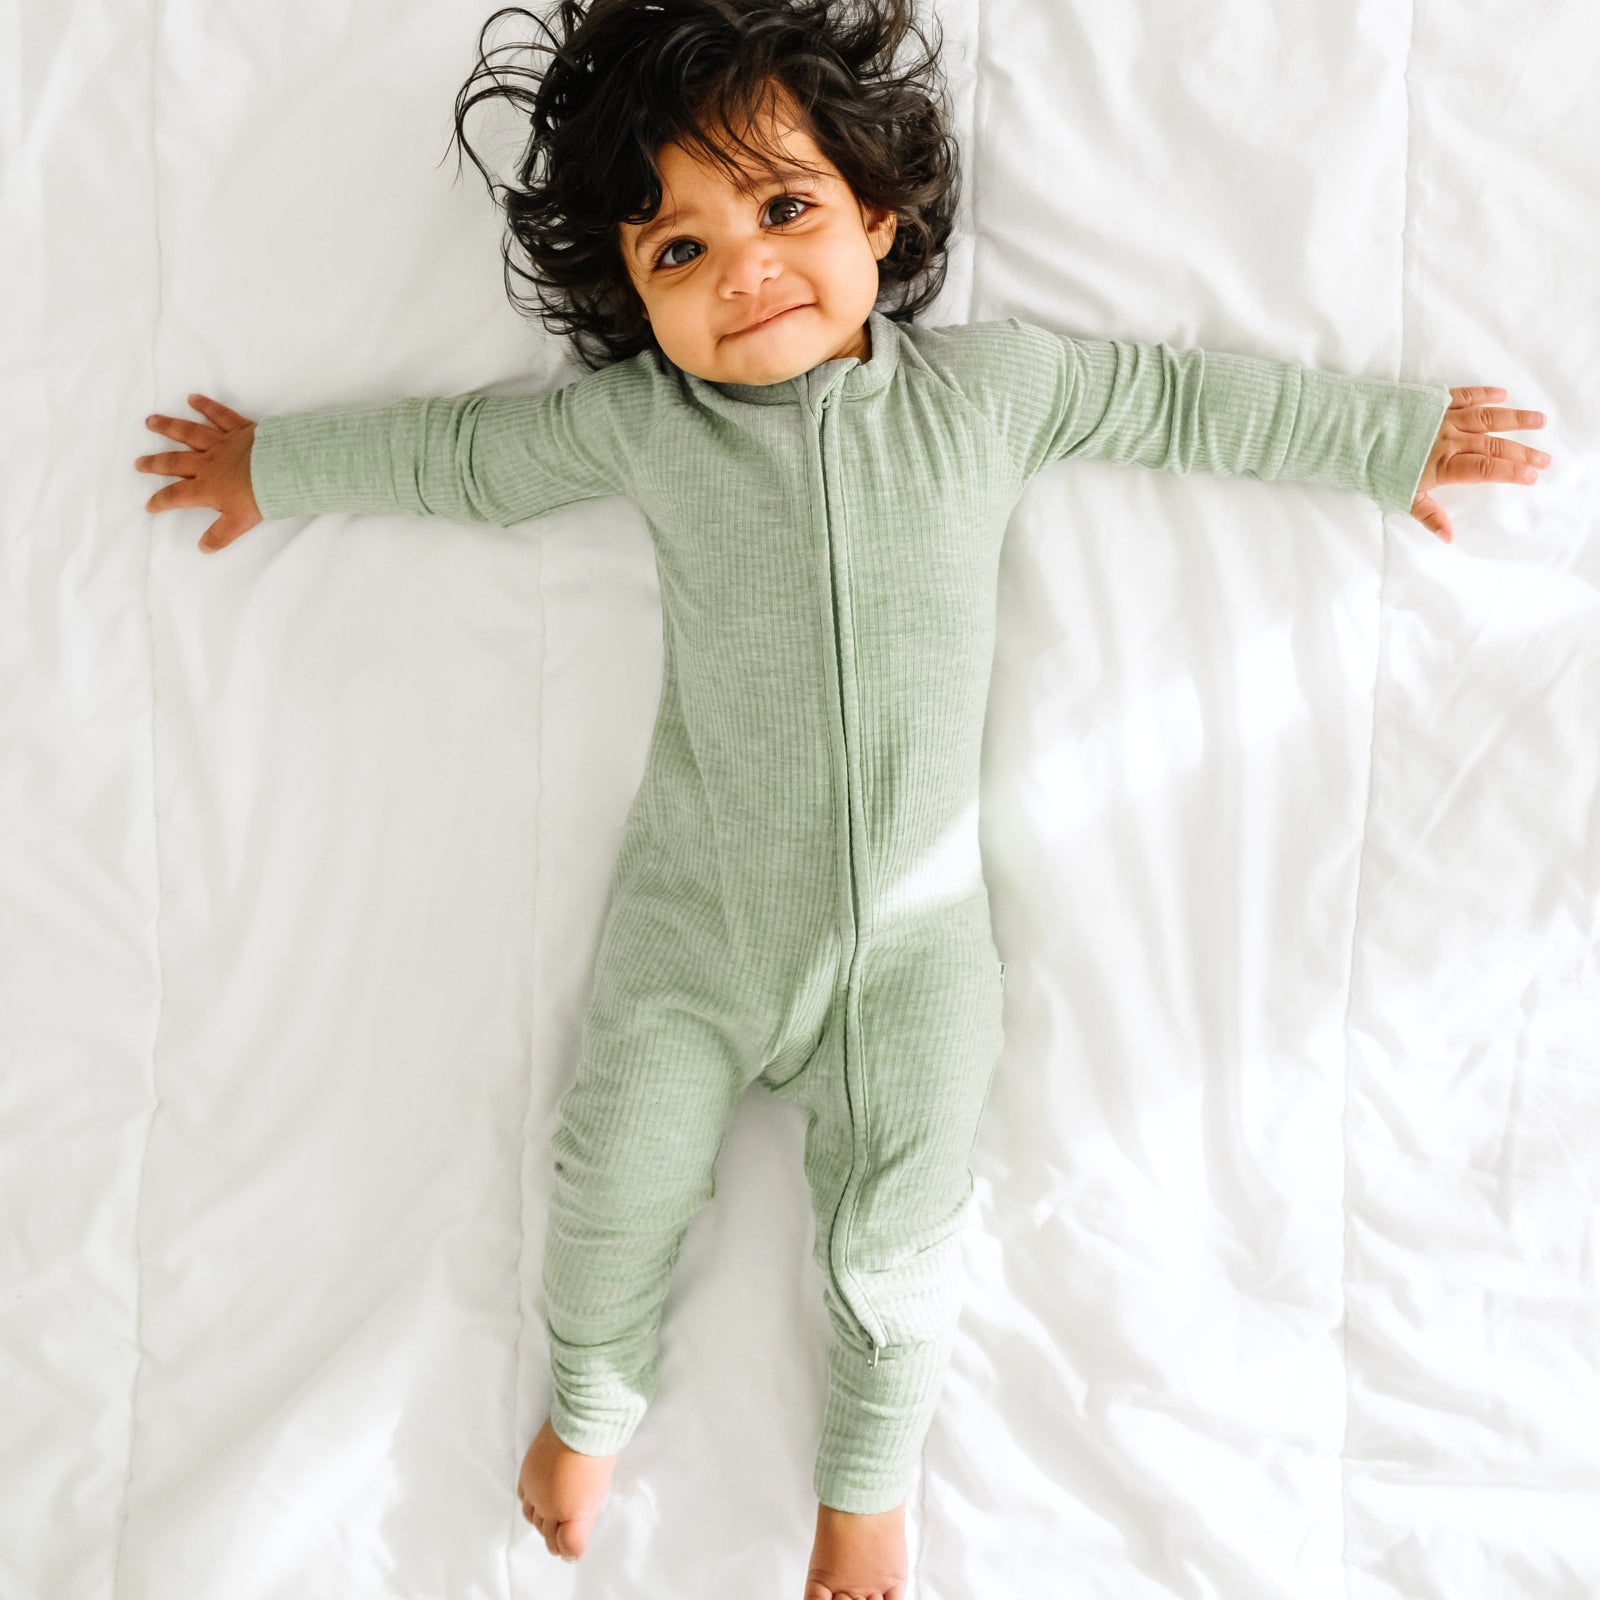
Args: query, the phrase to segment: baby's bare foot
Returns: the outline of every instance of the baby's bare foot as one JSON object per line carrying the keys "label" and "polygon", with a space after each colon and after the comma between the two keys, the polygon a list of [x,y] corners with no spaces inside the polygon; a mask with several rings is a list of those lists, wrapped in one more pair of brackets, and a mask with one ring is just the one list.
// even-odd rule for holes
{"label": "baby's bare foot", "polygon": [[616,1456],[589,1456],[567,1447],[547,1419],[526,1453],[517,1483],[524,1516],[543,1535],[548,1551],[567,1560],[577,1560],[586,1550],[592,1527],[608,1495]]}
{"label": "baby's bare foot", "polygon": [[853,1515],[819,1503],[815,1538],[803,1600],[903,1600],[908,1567],[904,1525],[904,1503],[888,1512]]}

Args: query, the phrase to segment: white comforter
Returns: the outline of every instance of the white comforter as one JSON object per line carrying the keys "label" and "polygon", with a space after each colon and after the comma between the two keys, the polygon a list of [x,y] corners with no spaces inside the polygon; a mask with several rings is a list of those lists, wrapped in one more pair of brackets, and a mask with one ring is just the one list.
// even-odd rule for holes
{"label": "white comforter", "polygon": [[[1387,378],[1506,386],[1557,460],[1536,488],[1442,489],[1453,545],[1351,493],[1083,462],[1048,466],[1019,503],[1004,556],[982,839],[1006,981],[1007,1042],[978,1144],[970,1303],[909,1512],[914,1599],[1590,1600],[1600,1588],[1600,550],[1598,546],[1600,22],[1583,2],[947,0],[941,7],[968,202],[938,323],[1017,315],[1082,335],[1201,345]],[[799,1112],[751,1091],[673,1280],[659,1397],[618,1466],[610,1505],[581,1564],[555,1562],[518,1510],[515,1474],[548,1396],[539,1273],[556,1103],[569,1079],[615,848],[645,753],[661,678],[656,576],[643,518],[623,501],[592,502],[512,530],[342,515],[264,524],[219,557],[196,552],[210,512],[145,513],[144,416],[205,390],[244,411],[568,381],[561,346],[503,299],[497,218],[474,169],[441,158],[487,6],[456,0],[18,1],[0,11],[0,1589],[2,1600],[799,1599],[816,1507],[809,1488],[825,1371]]]}

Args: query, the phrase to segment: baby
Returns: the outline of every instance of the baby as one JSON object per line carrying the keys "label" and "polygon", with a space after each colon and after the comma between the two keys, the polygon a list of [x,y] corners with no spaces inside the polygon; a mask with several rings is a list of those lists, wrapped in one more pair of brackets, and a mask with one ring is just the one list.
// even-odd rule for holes
{"label": "baby", "polygon": [[1001,981],[978,845],[979,756],[992,653],[998,555],[1012,505],[1041,467],[1072,456],[1344,486],[1451,538],[1434,485],[1531,481],[1548,457],[1490,431],[1542,426],[1541,414],[1492,406],[1506,391],[1360,379],[1247,356],[1073,337],[1016,318],[935,328],[913,321],[941,286],[958,185],[933,50],[895,73],[910,0],[870,0],[846,19],[824,0],[567,0],[563,36],[536,92],[497,87],[458,101],[457,114],[488,93],[531,99],[532,140],[506,207],[546,308],[593,370],[538,396],[427,398],[247,418],[202,394],[188,397],[205,423],[155,415],[148,426],[188,447],[135,463],[178,480],[151,495],[149,509],[215,507],[200,548],[222,549],[266,517],[394,510],[512,526],[587,497],[625,495],[645,513],[657,557],[665,649],[658,719],[615,869],[574,1078],[561,1101],[543,1278],[552,1375],[549,1415],[526,1453],[518,1485],[524,1511],[554,1555],[582,1556],[623,1448],[655,1393],[661,1307],[689,1222],[714,1190],[714,1165],[737,1101],[756,1082],[807,1110],[804,1156],[831,1340],[814,1484],[820,1505],[804,1600],[900,1600],[906,1579],[903,1502],[939,1394],[960,1305],[960,1233],[971,1212],[970,1157],[1002,1039]]}

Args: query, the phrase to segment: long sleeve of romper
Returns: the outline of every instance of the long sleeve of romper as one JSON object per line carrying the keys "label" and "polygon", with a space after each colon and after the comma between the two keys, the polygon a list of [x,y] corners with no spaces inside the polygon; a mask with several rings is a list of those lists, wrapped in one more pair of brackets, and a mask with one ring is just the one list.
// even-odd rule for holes
{"label": "long sleeve of romper", "polygon": [[999,364],[986,386],[985,405],[1025,479],[1054,460],[1084,455],[1183,473],[1197,471],[1319,483],[1362,492],[1386,510],[1408,513],[1450,397],[1448,386],[1351,376],[1278,361],[1204,349],[1075,338],[1010,318],[987,327],[1010,331],[989,345]]}
{"label": "long sleeve of romper", "polygon": [[633,446],[648,421],[635,363],[621,363],[539,394],[496,397],[475,392],[452,398],[409,397],[386,403],[331,406],[266,416],[257,423],[250,464],[253,493],[264,520],[325,512],[395,512],[509,526],[584,499],[633,494]]}

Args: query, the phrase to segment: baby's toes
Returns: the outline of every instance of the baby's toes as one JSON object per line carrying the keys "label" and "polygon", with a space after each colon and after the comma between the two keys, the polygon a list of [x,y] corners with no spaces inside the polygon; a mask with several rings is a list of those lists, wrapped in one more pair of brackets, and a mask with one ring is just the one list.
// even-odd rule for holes
{"label": "baby's toes", "polygon": [[547,1542],[552,1553],[570,1561],[578,1560],[586,1550],[598,1513],[589,1516],[570,1519],[551,1525],[551,1535]]}
{"label": "baby's toes", "polygon": [[554,1518],[541,1514],[525,1500],[522,1504],[522,1511],[525,1518],[544,1539],[547,1550],[553,1555],[560,1554],[556,1544],[557,1529],[561,1526]]}

